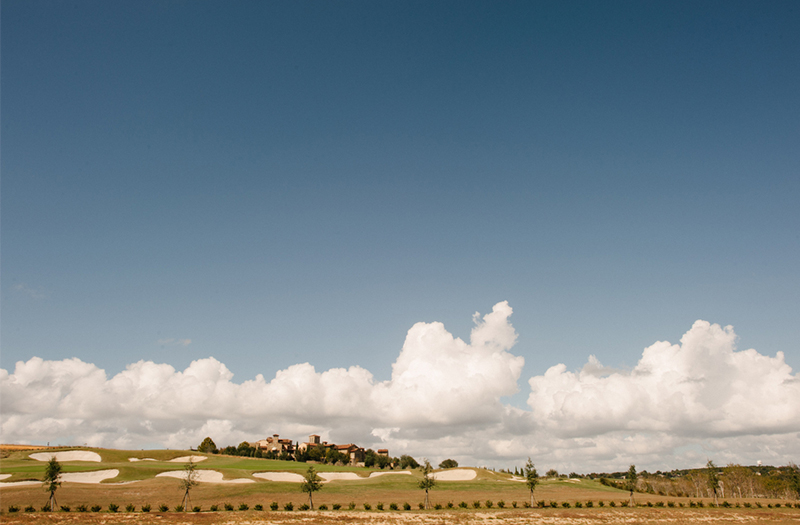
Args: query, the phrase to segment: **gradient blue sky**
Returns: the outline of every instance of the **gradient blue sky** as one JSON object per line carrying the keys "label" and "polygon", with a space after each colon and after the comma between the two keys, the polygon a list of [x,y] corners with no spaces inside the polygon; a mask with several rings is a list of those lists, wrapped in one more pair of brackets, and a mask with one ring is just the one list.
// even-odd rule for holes
{"label": "gradient blue sky", "polygon": [[[523,380],[560,362],[574,370],[593,353],[606,365],[632,367],[645,347],[660,339],[676,342],[697,318],[736,327],[740,346],[769,355],[782,351],[795,371],[800,365],[800,4],[795,2],[120,2],[2,1],[2,368],[11,369],[17,360],[79,358],[115,374],[140,358],[183,368],[192,360],[214,355],[242,380],[307,361],[319,370],[358,364],[386,380],[409,328],[417,321],[440,321],[457,336],[468,338],[473,311],[487,312],[499,301],[508,300],[520,340],[511,352],[526,358],[520,400],[530,391]],[[169,339],[192,339],[188,346],[165,343]]]}

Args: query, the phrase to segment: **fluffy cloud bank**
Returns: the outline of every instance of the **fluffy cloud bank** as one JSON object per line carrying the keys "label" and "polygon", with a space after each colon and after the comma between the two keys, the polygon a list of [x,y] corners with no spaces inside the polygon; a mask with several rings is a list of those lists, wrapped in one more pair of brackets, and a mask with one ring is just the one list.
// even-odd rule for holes
{"label": "fluffy cloud bank", "polygon": [[719,460],[787,462],[795,452],[800,426],[800,382],[780,353],[772,359],[753,350],[736,352],[734,329],[697,321],[676,346],[661,341],[645,349],[637,366],[628,372],[606,369],[592,356],[580,372],[570,372],[561,364],[530,380],[529,411],[503,403],[502,398],[516,393],[525,359],[509,352],[518,337],[509,320],[513,309],[502,301],[486,316],[475,315],[469,343],[451,335],[441,323],[416,323],[410,330],[388,381],[376,381],[370,372],[360,367],[337,368],[318,373],[308,362],[279,371],[270,382],[262,376],[237,384],[224,364],[213,358],[197,360],[181,372],[166,364],[139,361],[111,378],[97,366],[74,359],[48,362],[36,357],[17,364],[13,373],[0,369],[2,442],[43,441],[123,447],[158,445],[181,449],[198,443],[208,434],[220,444],[233,444],[278,432],[294,439],[320,432],[331,440],[389,447],[394,456],[404,453],[435,458],[453,457],[469,464],[514,465],[529,454],[539,465],[573,470],[620,469],[632,461],[649,468],[684,465],[712,454]]}

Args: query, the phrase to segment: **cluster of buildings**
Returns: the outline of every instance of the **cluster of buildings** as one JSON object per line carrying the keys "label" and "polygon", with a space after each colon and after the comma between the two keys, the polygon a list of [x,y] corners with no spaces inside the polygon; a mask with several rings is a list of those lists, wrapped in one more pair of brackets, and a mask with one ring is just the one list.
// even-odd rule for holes
{"label": "cluster of buildings", "polygon": [[[296,459],[296,454],[306,452],[313,447],[322,447],[326,451],[332,449],[349,457],[349,464],[356,466],[363,466],[366,458],[366,453],[365,449],[352,443],[339,445],[322,441],[319,435],[310,435],[308,441],[295,445],[291,439],[281,439],[277,433],[270,437],[257,441],[250,445],[266,453],[274,452],[275,455],[279,456],[285,453],[289,458]],[[380,449],[376,451],[377,455],[389,456],[388,449]]]}

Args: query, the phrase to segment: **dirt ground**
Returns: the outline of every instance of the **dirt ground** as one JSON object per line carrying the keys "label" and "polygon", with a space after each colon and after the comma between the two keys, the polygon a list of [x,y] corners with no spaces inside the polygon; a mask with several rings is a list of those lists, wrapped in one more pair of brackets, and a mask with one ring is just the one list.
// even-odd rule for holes
{"label": "dirt ground", "polygon": [[638,508],[634,509],[549,509],[481,511],[418,511],[402,512],[328,511],[250,511],[186,513],[78,513],[74,512],[1,514],[0,522],[4,524],[67,524],[142,525],[147,524],[176,525],[268,525],[350,524],[357,525],[438,525],[447,524],[470,525],[524,525],[528,524],[563,525],[627,525],[641,523],[670,525],[695,524],[709,525],[720,524],[731,525],[742,523],[757,525],[780,524],[800,524],[800,511],[796,509],[695,509]]}

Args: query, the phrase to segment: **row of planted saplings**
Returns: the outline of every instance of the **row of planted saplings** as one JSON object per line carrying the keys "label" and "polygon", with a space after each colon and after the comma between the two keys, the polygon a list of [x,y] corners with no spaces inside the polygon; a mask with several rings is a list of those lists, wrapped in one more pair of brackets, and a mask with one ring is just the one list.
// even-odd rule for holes
{"label": "row of planted saplings", "polygon": [[[437,503],[432,506],[435,510],[459,508],[463,509],[472,508],[476,509],[485,508],[490,509],[496,506],[492,500],[487,500],[483,502],[476,500],[469,504],[463,501],[456,505],[452,501],[445,504]],[[585,502],[560,502],[539,500],[536,506],[540,508],[584,508],[592,508],[596,503],[590,500]],[[647,502],[638,504],[639,507],[682,507],[687,506],[693,508],[706,506],[703,502],[690,500],[687,504],[670,501]],[[717,506],[729,508],[751,507],[764,508],[761,503],[757,501],[754,505],[748,502],[732,504],[725,501]],[[104,509],[99,505],[91,506],[80,504],[75,507],[76,512],[100,512]],[[208,510],[214,512],[222,510],[227,511],[235,511],[235,506],[229,503],[221,505],[211,505]],[[388,510],[396,511],[402,509],[407,511],[412,509],[412,505],[407,502],[400,505],[393,503],[388,504]],[[794,507],[800,509],[800,502],[794,503],[783,503],[767,504],[768,508]],[[199,512],[203,510],[200,506],[193,506],[190,510],[179,505],[171,509],[177,513],[186,511]],[[108,505],[107,512],[116,513],[120,511],[120,506],[112,503]],[[282,505],[283,511],[294,511],[294,506],[291,501]],[[277,511],[282,507],[276,502],[272,502],[268,507],[273,511]],[[250,510],[249,504],[241,503],[238,507],[239,512]],[[168,512],[171,508],[164,504],[158,506],[158,512]],[[20,507],[12,505],[7,508],[9,513],[20,512]],[[380,502],[375,505],[376,510],[382,511],[387,510],[387,506]],[[136,507],[132,504],[128,504],[125,508],[125,512],[136,512]],[[140,507],[141,512],[150,512],[152,508],[148,503]],[[507,504],[503,499],[495,504],[500,509],[506,508]],[[336,503],[331,505],[331,510],[340,510],[343,505]],[[64,512],[72,511],[71,506],[63,505],[59,509]],[[309,510],[309,505],[304,503],[296,508],[299,510]],[[24,512],[36,512],[35,508],[30,505],[24,508]],[[252,510],[263,511],[264,507],[260,504],[255,504]],[[43,512],[53,511],[48,504],[39,509]],[[353,511],[357,505],[351,501],[346,508]],[[368,511],[372,510],[372,504],[364,503],[363,508]],[[618,506],[629,507],[629,501],[621,501]],[[326,504],[318,505],[318,510],[329,510]],[[522,502],[522,508],[531,508],[530,502]],[[608,507],[617,507],[616,501],[608,501]],[[597,507],[603,507],[607,504],[601,500],[597,502]],[[512,500],[511,507],[518,508],[518,503]],[[418,509],[424,509],[424,503],[418,503]],[[709,503],[709,508],[717,505]]]}

